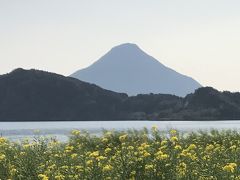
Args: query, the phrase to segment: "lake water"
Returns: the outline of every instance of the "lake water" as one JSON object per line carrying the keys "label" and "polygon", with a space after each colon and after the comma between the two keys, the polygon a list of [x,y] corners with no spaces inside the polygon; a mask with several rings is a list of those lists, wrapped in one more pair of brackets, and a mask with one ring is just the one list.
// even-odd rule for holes
{"label": "lake water", "polygon": [[180,131],[195,131],[200,130],[223,129],[227,129],[240,130],[240,120],[236,121],[89,121],[72,121],[50,122],[0,122],[0,135],[8,138],[12,140],[17,140],[22,139],[26,137],[33,137],[37,135],[46,136],[56,137],[58,139],[63,141],[67,140],[70,133],[72,129],[86,130],[92,133],[96,134],[100,133],[104,129],[109,130],[113,130],[142,129],[145,127],[149,129],[154,125],[158,126],[158,129],[164,131],[171,129],[176,129]]}

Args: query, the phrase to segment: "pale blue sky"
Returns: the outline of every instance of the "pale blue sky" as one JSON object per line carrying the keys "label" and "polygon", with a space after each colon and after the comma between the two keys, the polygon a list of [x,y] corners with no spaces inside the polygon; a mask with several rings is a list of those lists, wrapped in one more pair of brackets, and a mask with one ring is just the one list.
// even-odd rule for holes
{"label": "pale blue sky", "polygon": [[240,0],[234,0],[117,0],[5,0],[0,0],[0,74],[6,73],[17,67],[30,68],[35,68],[55,72],[61,74],[68,75],[79,69],[86,67],[98,59],[112,47],[124,43],[129,42],[138,44],[144,51],[158,59],[164,64],[174,69],[179,72],[190,76],[198,80],[201,84],[215,87],[222,90],[240,91]]}

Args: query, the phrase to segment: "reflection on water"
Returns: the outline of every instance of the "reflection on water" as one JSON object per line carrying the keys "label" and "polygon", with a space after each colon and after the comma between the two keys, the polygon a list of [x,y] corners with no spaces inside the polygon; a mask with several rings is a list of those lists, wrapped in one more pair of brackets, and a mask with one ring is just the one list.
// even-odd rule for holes
{"label": "reflection on water", "polygon": [[21,139],[27,137],[33,138],[36,134],[42,136],[48,136],[55,137],[60,140],[64,141],[68,139],[69,134],[73,129],[86,130],[91,133],[98,134],[104,129],[109,130],[113,130],[142,129],[145,127],[149,129],[154,125],[158,126],[159,130],[165,131],[171,129],[177,129],[180,131],[195,131],[199,130],[222,129],[231,129],[240,130],[240,121],[229,121],[224,121],[89,121],[78,121],[80,122],[72,121],[50,122],[0,122],[0,135],[7,137],[12,140],[16,140]]}

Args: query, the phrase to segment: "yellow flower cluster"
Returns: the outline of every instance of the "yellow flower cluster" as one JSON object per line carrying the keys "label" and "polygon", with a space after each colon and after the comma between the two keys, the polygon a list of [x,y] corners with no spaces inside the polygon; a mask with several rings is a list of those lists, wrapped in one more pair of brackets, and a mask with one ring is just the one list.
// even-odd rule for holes
{"label": "yellow flower cluster", "polygon": [[176,170],[178,173],[179,177],[184,177],[186,174],[187,169],[187,165],[183,162],[182,162],[177,166]]}
{"label": "yellow flower cluster", "polygon": [[104,131],[102,135],[95,136],[83,131],[73,130],[68,142],[59,142],[55,139],[45,139],[40,137],[34,141],[26,140],[20,143],[8,141],[8,140],[0,136],[0,179],[27,179],[50,180],[63,180],[67,179],[74,180],[97,179],[102,180],[113,180],[129,179],[133,180],[142,179],[168,179],[181,180],[185,179],[208,180],[227,179],[240,180],[239,156],[240,152],[240,136],[239,132],[233,131],[218,131],[189,133],[181,134],[175,130],[170,130],[168,133],[159,131],[156,125],[149,131],[145,129],[137,131],[135,130],[123,132]]}
{"label": "yellow flower cluster", "polygon": [[2,137],[0,137],[0,145],[6,143],[7,142],[6,138]]}
{"label": "yellow flower cluster", "polygon": [[227,172],[234,173],[235,169],[236,169],[237,165],[236,163],[229,163],[223,167],[223,170]]}
{"label": "yellow flower cluster", "polygon": [[48,180],[49,179],[46,175],[42,174],[39,174],[38,177],[39,178],[42,180]]}
{"label": "yellow flower cluster", "polygon": [[4,154],[0,154],[0,162],[5,160],[6,156]]}

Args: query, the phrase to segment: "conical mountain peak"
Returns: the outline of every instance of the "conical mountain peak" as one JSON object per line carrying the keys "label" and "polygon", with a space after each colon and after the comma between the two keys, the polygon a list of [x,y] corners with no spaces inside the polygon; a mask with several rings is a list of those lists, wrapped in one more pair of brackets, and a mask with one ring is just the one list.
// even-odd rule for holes
{"label": "conical mountain peak", "polygon": [[139,46],[133,43],[124,43],[122,44],[121,44],[112,48],[112,50],[129,50],[127,51],[134,50],[140,50],[140,48],[138,47]]}
{"label": "conical mountain peak", "polygon": [[112,48],[106,55],[108,55],[112,56],[111,59],[119,59],[117,58],[121,57],[121,60],[132,59],[136,56],[145,55],[144,51],[141,50],[136,44],[130,43],[126,43],[119,45]]}
{"label": "conical mountain peak", "polygon": [[184,96],[187,94],[194,92],[195,88],[196,89],[202,86],[197,82],[191,78],[181,74],[167,67],[162,64],[156,59],[146,53],[142,50],[135,44],[130,43],[126,43],[114,47],[97,61],[86,69],[80,70],[71,75],[71,76],[81,80],[93,83],[107,89],[118,92],[122,92],[126,93],[130,95],[143,94],[153,93],[172,94],[180,96]]}

